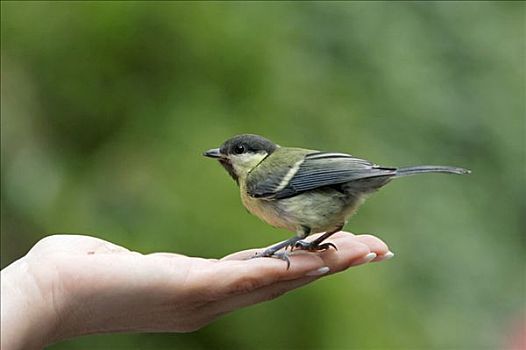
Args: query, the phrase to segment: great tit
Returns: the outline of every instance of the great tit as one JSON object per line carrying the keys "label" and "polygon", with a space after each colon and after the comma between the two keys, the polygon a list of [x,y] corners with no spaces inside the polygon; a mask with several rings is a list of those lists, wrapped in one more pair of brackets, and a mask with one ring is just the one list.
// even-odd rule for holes
{"label": "great tit", "polygon": [[[331,243],[321,243],[327,238],[342,229],[348,220],[368,196],[395,178],[424,173],[469,174],[469,170],[456,167],[427,165],[396,168],[381,166],[345,153],[319,151],[300,148],[282,147],[261,136],[249,134],[243,134],[228,139],[221,146],[204,152],[204,156],[217,159],[239,186],[242,202],[248,211],[274,227],[285,229],[297,233],[294,237],[273,246],[260,253],[256,257],[276,257],[285,260],[289,266],[287,248],[314,251],[337,247]],[[311,242],[303,241],[308,235],[321,232],[325,233]]]}

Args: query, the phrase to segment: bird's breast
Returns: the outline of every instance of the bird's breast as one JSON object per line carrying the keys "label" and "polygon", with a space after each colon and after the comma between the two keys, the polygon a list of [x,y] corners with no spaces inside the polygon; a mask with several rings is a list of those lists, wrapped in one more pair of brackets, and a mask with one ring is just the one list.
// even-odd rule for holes
{"label": "bird's breast", "polygon": [[278,201],[262,199],[252,197],[245,193],[242,193],[241,198],[243,204],[248,211],[272,226],[285,229],[292,231],[296,231],[296,226],[289,216],[281,209],[281,205],[279,205]]}
{"label": "bird's breast", "polygon": [[268,199],[254,198],[250,196],[241,188],[241,196],[242,202],[247,210],[267,223],[275,227],[286,229],[290,231],[297,232],[301,231],[303,227],[309,227],[312,233],[325,232],[339,227],[345,224],[347,220],[356,210],[363,200],[360,196],[354,197],[347,194],[343,194],[330,188],[319,189],[302,193],[293,197],[278,200]]}

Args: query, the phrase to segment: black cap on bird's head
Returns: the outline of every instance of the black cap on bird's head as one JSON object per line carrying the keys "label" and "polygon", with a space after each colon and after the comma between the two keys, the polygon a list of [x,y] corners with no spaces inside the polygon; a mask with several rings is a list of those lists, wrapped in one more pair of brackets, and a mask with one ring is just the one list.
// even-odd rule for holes
{"label": "black cap on bird's head", "polygon": [[208,157],[215,158],[226,157],[229,155],[248,153],[260,153],[265,152],[270,155],[277,147],[273,142],[259,135],[247,134],[241,134],[226,140],[219,148],[207,150],[203,155]]}
{"label": "black cap on bird's head", "polygon": [[271,141],[259,135],[247,134],[241,134],[233,137],[224,142],[219,148],[211,149],[203,153],[203,155],[212,158],[216,158],[225,168],[237,183],[239,177],[247,173],[258,163],[267,156],[273,153],[279,147]]}

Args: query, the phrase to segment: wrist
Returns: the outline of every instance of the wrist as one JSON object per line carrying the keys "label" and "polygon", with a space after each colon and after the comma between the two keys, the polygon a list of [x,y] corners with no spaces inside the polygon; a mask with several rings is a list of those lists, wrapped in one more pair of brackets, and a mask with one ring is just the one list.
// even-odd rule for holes
{"label": "wrist", "polygon": [[27,257],[23,257],[2,270],[1,275],[1,348],[6,350],[17,349],[39,349],[58,339],[57,329],[59,329],[59,306],[64,305],[63,301],[57,300],[52,287],[55,281],[46,279],[50,276],[39,276],[39,267],[30,263]]}

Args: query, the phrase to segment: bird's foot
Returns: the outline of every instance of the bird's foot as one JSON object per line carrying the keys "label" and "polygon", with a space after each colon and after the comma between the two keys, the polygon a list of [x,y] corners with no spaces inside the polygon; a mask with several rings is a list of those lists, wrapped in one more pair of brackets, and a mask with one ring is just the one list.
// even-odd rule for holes
{"label": "bird's foot", "polygon": [[290,253],[285,250],[284,252],[276,252],[270,251],[264,250],[266,251],[258,252],[250,258],[252,259],[257,258],[267,257],[276,258],[285,261],[287,264],[287,271],[290,267],[290,261],[289,257]]}
{"label": "bird's foot", "polygon": [[299,241],[294,244],[294,249],[303,250],[314,252],[319,251],[323,251],[328,249],[332,247],[336,250],[338,250],[335,244],[331,243],[325,243],[321,244],[315,241],[310,242],[304,241]]}

